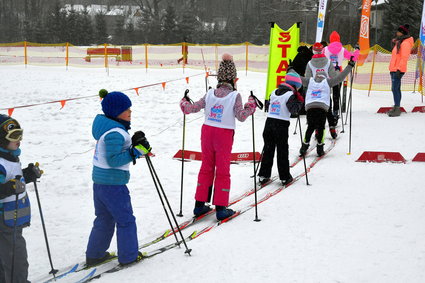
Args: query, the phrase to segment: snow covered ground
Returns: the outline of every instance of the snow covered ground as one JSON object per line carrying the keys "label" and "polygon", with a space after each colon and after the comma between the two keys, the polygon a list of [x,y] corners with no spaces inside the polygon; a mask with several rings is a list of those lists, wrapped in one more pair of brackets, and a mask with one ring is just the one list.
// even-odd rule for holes
{"label": "snow covered ground", "polygon": [[[257,207],[261,222],[254,222],[254,209],[188,243],[193,256],[184,255],[184,248],[177,248],[120,272],[103,276],[97,282],[371,282],[422,282],[425,277],[425,219],[424,163],[410,162],[403,164],[354,162],[365,151],[399,151],[409,161],[419,152],[425,152],[425,114],[409,113],[397,118],[375,113],[380,106],[392,106],[391,92],[374,92],[368,97],[366,92],[353,90],[352,149],[348,156],[349,128],[345,125],[345,133],[340,135],[335,148],[311,170],[308,176],[311,186],[303,179]],[[87,241],[94,217],[92,200],[91,163],[95,142],[91,135],[92,120],[101,110],[98,97],[68,101],[62,111],[59,103],[16,109],[13,114],[24,129],[22,164],[38,161],[45,172],[38,186],[55,269],[84,260]],[[87,69],[44,67],[1,66],[2,90],[0,94],[0,108],[32,104],[97,94],[99,89],[120,90],[198,74],[197,70],[147,70],[127,70],[111,69],[109,77],[104,69]],[[132,130],[144,130],[156,156],[152,160],[175,213],[179,211],[181,163],[171,158],[181,148],[182,132],[182,115],[178,103],[186,88],[190,88],[190,95],[195,101],[205,94],[204,76],[192,77],[188,86],[184,79],[167,84],[164,92],[160,86],[141,89],[138,97],[133,90],[126,92],[133,101]],[[132,179],[129,183],[140,243],[149,241],[169,227],[144,159],[131,168]],[[30,279],[34,280],[50,271],[33,185],[28,185],[33,215],[31,228],[25,229],[24,235],[27,241],[30,267]],[[184,220],[192,215],[199,162],[185,163],[185,181],[183,205]],[[239,71],[238,88],[246,102],[250,89],[262,99],[265,89],[266,74]],[[252,187],[252,164],[231,166],[232,182],[231,196],[235,196]],[[203,113],[187,115],[186,136],[186,149],[200,151],[200,130],[203,120]],[[252,127],[250,118],[244,123],[237,123],[233,152],[252,151]],[[255,115],[255,139],[257,151],[261,151],[263,126],[266,116],[259,110]],[[420,95],[404,92],[401,104],[410,112],[414,106],[423,105]],[[295,118],[290,127],[290,159],[294,160],[300,145],[300,135],[292,135],[295,125]],[[291,172],[294,176],[304,171],[301,161]],[[273,184],[259,193],[259,197],[278,185]],[[190,234],[196,227],[183,231],[184,236]],[[114,239],[110,250],[116,250]],[[238,203],[235,208],[243,206],[246,202]],[[304,116],[301,125],[306,128]],[[174,240],[170,237],[164,244]]]}

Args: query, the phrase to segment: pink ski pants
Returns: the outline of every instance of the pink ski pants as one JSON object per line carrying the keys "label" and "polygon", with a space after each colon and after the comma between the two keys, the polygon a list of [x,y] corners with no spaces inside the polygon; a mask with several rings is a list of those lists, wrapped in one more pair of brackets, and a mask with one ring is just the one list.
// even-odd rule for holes
{"label": "pink ski pants", "polygon": [[227,206],[229,201],[229,196],[231,183],[230,176],[230,166],[231,152],[233,143],[234,131],[233,129],[226,129],[204,125],[203,124],[201,134],[202,164],[198,176],[198,182],[195,197],[196,201],[209,202],[211,192],[209,188],[212,186],[214,191],[212,205]]}

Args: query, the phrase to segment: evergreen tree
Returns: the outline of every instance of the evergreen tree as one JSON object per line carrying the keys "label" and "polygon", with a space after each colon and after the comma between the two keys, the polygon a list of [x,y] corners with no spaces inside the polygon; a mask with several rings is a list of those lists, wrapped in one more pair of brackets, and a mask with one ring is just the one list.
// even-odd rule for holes
{"label": "evergreen tree", "polygon": [[22,25],[23,31],[23,40],[28,41],[32,41],[33,39],[33,34],[32,27],[29,21],[28,20],[24,20]]}
{"label": "evergreen tree", "polygon": [[176,32],[179,41],[183,41],[185,37],[189,43],[197,43],[197,39],[196,36],[199,31],[201,27],[201,26],[194,14],[190,13],[183,13]]}
{"label": "evergreen tree", "polygon": [[41,18],[40,18],[36,20],[33,30],[33,41],[39,43],[44,43],[47,41],[46,36],[46,29]]}
{"label": "evergreen tree", "polygon": [[116,45],[124,44],[125,40],[125,33],[124,29],[125,21],[125,17],[121,16],[118,16],[116,20],[113,34],[112,41],[113,44],[118,44]]}
{"label": "evergreen tree", "polygon": [[153,20],[150,14],[144,9],[142,10],[141,11],[141,17],[137,24],[140,34],[139,38],[143,40],[144,43],[154,43],[152,42],[151,33],[151,29],[153,22]]}
{"label": "evergreen tree", "polygon": [[410,24],[410,34],[414,39],[418,38],[422,14],[422,9],[423,1],[421,0],[402,1],[396,0],[385,0],[384,10],[385,10],[383,19],[384,25],[384,29],[379,41],[380,45],[387,49],[391,49],[391,39],[395,37],[395,33],[400,25],[406,24]]}
{"label": "evergreen tree", "polygon": [[177,27],[177,20],[176,13],[173,5],[168,5],[165,14],[162,25],[162,34],[163,42],[164,44],[175,43],[179,42],[179,41],[176,35]]}
{"label": "evergreen tree", "polygon": [[48,14],[46,18],[46,38],[48,43],[56,43],[63,42],[63,28],[65,25],[66,17],[64,12],[61,12],[61,9],[58,1],[56,1],[55,4],[52,9]]}
{"label": "evergreen tree", "polygon": [[101,12],[95,15],[95,35],[94,40],[96,44],[101,44],[108,43],[108,36],[106,24],[105,14],[104,14]]}
{"label": "evergreen tree", "polygon": [[136,37],[136,35],[134,25],[132,21],[130,21],[126,26],[125,31],[125,35],[126,39],[124,43],[123,41],[122,44],[130,44],[128,45],[134,44],[138,41]]}
{"label": "evergreen tree", "polygon": [[77,32],[78,26],[78,14],[73,8],[67,13],[66,18],[65,35],[64,41],[67,42],[71,43],[75,45],[79,45],[80,43],[78,31]]}
{"label": "evergreen tree", "polygon": [[82,33],[80,38],[81,40],[81,44],[84,45],[88,45],[93,44],[93,36],[94,38],[93,31],[93,27],[91,18],[88,13],[87,9],[85,8],[82,13],[81,16],[81,25]]}

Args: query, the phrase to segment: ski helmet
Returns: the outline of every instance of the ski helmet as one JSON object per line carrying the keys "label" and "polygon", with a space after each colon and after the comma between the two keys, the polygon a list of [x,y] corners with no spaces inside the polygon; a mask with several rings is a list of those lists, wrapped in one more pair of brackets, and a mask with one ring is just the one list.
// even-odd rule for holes
{"label": "ski helmet", "polygon": [[10,141],[18,141],[22,140],[23,130],[17,120],[14,119],[9,116],[2,114],[0,114],[0,147],[6,148]]}

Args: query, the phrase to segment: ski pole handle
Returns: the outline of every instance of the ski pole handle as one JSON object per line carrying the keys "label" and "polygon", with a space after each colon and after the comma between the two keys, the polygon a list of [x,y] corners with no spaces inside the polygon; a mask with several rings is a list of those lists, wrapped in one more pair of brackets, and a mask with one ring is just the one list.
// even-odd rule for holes
{"label": "ski pole handle", "polygon": [[189,102],[193,104],[193,101],[189,98],[188,93],[189,93],[189,89],[186,89],[184,95],[184,99],[185,99]]}
{"label": "ski pole handle", "polygon": [[257,107],[261,110],[262,110],[264,106],[262,102],[253,94],[253,92],[252,90],[250,95],[254,98],[254,99]]}

